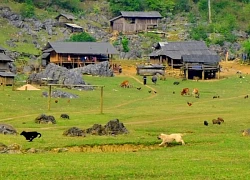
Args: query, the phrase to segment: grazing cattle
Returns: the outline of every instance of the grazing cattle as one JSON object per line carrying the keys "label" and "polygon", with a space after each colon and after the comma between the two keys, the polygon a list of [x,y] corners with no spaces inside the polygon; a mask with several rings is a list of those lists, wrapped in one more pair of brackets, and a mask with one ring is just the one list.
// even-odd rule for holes
{"label": "grazing cattle", "polygon": [[61,116],[60,117],[64,119],[69,119],[69,115],[67,114],[61,114]]}
{"label": "grazing cattle", "polygon": [[213,99],[218,98],[220,98],[220,96],[213,96]]}
{"label": "grazing cattle", "polygon": [[152,78],[152,81],[155,85],[157,81],[157,76],[155,74]]}
{"label": "grazing cattle", "polygon": [[214,124],[219,124],[220,126],[221,122],[221,121],[217,119],[213,119],[212,122]]}
{"label": "grazing cattle", "polygon": [[248,129],[240,131],[242,132],[242,136],[250,136],[250,129]]}
{"label": "grazing cattle", "polygon": [[55,100],[55,103],[58,103],[58,100]]}
{"label": "grazing cattle", "polygon": [[128,88],[130,87],[129,82],[130,81],[127,80],[123,81],[120,85],[121,87]]}
{"label": "grazing cattle", "polygon": [[149,90],[148,92],[151,93],[153,91]]}
{"label": "grazing cattle", "polygon": [[141,90],[141,87],[140,87],[138,88],[137,89],[137,90]]}
{"label": "grazing cattle", "polygon": [[28,139],[30,143],[34,138],[39,137],[40,139],[41,135],[41,134],[35,131],[29,132],[24,131],[19,135],[23,135],[26,139],[27,141]]}
{"label": "grazing cattle", "polygon": [[192,103],[188,102],[187,101],[188,106],[192,106]]}
{"label": "grazing cattle", "polygon": [[248,95],[247,95],[243,97],[246,98],[244,99],[248,98]]}
{"label": "grazing cattle", "polygon": [[223,123],[224,123],[224,119],[220,117],[218,117],[217,120]]}
{"label": "grazing cattle", "polygon": [[196,88],[194,88],[192,92],[192,95],[195,97],[199,97],[199,90]]}
{"label": "grazing cattle", "polygon": [[189,88],[184,88],[181,92],[182,97],[184,95],[188,95],[189,93]]}
{"label": "grazing cattle", "polygon": [[172,84],[175,85],[179,85],[180,83],[181,82],[176,81]]}
{"label": "grazing cattle", "polygon": [[207,126],[208,126],[208,122],[206,121],[204,121],[204,125]]}

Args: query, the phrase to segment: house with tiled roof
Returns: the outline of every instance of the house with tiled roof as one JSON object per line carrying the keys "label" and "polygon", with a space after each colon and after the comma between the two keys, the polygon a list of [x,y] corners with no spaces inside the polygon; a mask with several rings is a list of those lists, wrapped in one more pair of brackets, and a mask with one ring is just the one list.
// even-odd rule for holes
{"label": "house with tiled roof", "polygon": [[130,33],[134,33],[144,31],[144,32],[148,30],[157,28],[159,23],[159,21],[162,17],[160,13],[156,11],[145,12],[135,11],[121,11],[119,15],[119,16],[110,19],[110,25],[111,31],[117,31],[126,34]]}
{"label": "house with tiled roof", "polygon": [[172,70],[176,68],[183,70],[183,72],[186,78],[191,79],[194,77],[199,77],[200,79],[215,78],[216,74],[220,69],[219,65],[220,59],[216,52],[213,51],[208,48],[204,41],[185,41],[183,42],[159,42],[155,48],[153,52],[148,55],[150,58],[151,63],[156,64],[164,64]]}
{"label": "house with tiled roof", "polygon": [[10,57],[5,54],[6,49],[5,49],[0,46],[0,85],[13,85],[14,81],[15,74],[10,71],[10,63],[15,61],[10,58]]}
{"label": "house with tiled roof", "polygon": [[119,54],[119,53],[114,47],[114,46],[109,43],[105,42],[48,42],[44,49],[43,48],[42,61],[42,65],[45,66],[49,63],[55,63],[55,64],[69,68],[73,68],[80,67],[90,64],[93,64],[104,61],[109,61],[111,60],[113,55]]}

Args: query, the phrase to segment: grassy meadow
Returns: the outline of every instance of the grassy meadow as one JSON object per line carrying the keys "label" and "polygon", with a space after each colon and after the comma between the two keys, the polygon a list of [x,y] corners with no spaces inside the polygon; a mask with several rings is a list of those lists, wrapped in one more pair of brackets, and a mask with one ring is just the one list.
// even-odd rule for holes
{"label": "grassy meadow", "polygon": [[[116,77],[103,77],[83,76],[85,81],[94,85],[104,85],[104,93],[103,114],[100,113],[100,89],[96,87],[95,91],[83,91],[64,89],[60,89],[80,96],[76,99],[71,99],[69,104],[67,99],[57,99],[58,103],[53,102],[56,98],[52,98],[50,111],[48,108],[48,99],[41,96],[43,91],[48,91],[48,87],[43,87],[38,91],[12,91],[12,87],[0,88],[0,122],[12,125],[20,132],[24,130],[29,131],[37,131],[42,134],[42,138],[37,138],[32,142],[27,142],[23,136],[17,135],[0,135],[0,142],[7,145],[15,143],[20,144],[23,150],[34,148],[43,151],[38,153],[8,154],[0,154],[1,163],[0,174],[0,179],[193,179],[245,179],[250,175],[249,168],[250,138],[241,136],[241,130],[250,128],[250,99],[244,99],[245,95],[250,94],[250,75],[245,75],[243,79],[235,75],[225,79],[209,81],[183,81],[169,77],[165,82],[159,80],[155,86],[149,78],[146,86],[142,85],[142,77],[117,75]],[[61,134],[73,126],[85,129],[90,127],[94,124],[100,124],[105,125],[108,121],[117,118],[123,123],[129,131],[127,135],[109,136],[66,137]],[[174,142],[170,147],[157,147],[161,141],[156,138],[159,133],[185,133],[184,139],[186,143],[185,147]],[[42,113],[55,116],[58,124],[38,124],[34,123],[35,118]],[[181,96],[180,92],[184,87],[200,89],[200,98],[195,98],[191,96]],[[218,125],[212,125],[211,120],[218,117],[224,118],[225,123]],[[126,89],[118,86],[124,80],[128,80],[134,87]],[[70,120],[59,119],[61,113],[69,114]],[[68,148],[67,152],[58,153],[57,148]],[[209,121],[209,126],[202,125],[204,120]],[[180,81],[180,85],[173,85],[173,81]],[[78,147],[85,147],[85,151],[81,152]],[[188,106],[186,102],[192,102],[192,106]],[[221,98],[212,99],[216,95]],[[158,93],[149,93],[150,90]],[[53,90],[61,88],[53,87]],[[136,89],[141,86],[141,90]]]}

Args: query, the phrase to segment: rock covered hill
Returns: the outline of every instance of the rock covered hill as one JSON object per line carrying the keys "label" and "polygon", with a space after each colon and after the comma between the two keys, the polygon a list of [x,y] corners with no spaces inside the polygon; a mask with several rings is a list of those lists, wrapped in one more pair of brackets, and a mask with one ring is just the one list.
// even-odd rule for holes
{"label": "rock covered hill", "polygon": [[[190,30],[193,25],[188,22],[188,16],[178,15],[165,18],[162,19],[159,26],[160,31],[166,32],[167,36],[165,37],[160,37],[155,34],[138,34],[126,35],[129,42],[130,51],[125,53],[123,50],[121,41],[124,35],[117,33],[111,33],[109,30],[109,19],[113,18],[109,10],[109,5],[107,1],[103,0],[101,1],[86,1],[86,8],[84,14],[78,14],[78,19],[76,23],[83,27],[85,31],[99,41],[112,43],[120,53],[118,58],[125,59],[147,59],[146,55],[152,51],[155,44],[160,41],[183,41],[190,40]],[[2,27],[2,32],[6,34],[5,38],[0,38],[0,45],[10,50],[8,55],[15,60],[25,57],[23,58],[34,60],[40,58],[41,50],[48,41],[62,41],[69,38],[71,36],[71,32],[67,29],[63,27],[58,27],[55,18],[60,12],[65,12],[64,10],[57,10],[45,18],[41,16],[32,18],[23,18],[18,11],[15,10],[13,4],[0,3],[0,27]],[[216,51],[223,56],[226,50],[230,50],[230,54],[229,59],[234,59],[238,56],[242,48],[240,43],[236,42],[234,43],[226,42],[221,45],[211,45],[210,48]],[[240,39],[246,39],[249,37],[246,33],[239,30],[234,32],[235,36]],[[66,12],[67,13],[72,14],[70,12]]]}

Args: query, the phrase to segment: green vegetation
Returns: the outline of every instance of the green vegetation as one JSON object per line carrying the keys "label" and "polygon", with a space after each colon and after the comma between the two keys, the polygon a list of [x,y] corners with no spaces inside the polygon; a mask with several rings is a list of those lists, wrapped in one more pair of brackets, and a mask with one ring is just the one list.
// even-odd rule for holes
{"label": "green vegetation", "polygon": [[68,41],[75,42],[96,42],[96,39],[87,33],[85,32],[81,32],[83,33],[73,34]]}
{"label": "green vegetation", "polygon": [[25,0],[25,2],[21,10],[21,15],[24,17],[30,18],[34,17],[35,14],[33,2],[32,0]]}
{"label": "green vegetation", "polygon": [[125,35],[122,39],[122,43],[123,51],[125,52],[129,52],[130,48],[129,50],[129,41],[127,37]]}
{"label": "green vegetation", "polygon": [[[241,137],[241,130],[249,127],[249,99],[244,99],[245,94],[250,94],[249,86],[250,75],[244,75],[244,79],[235,75],[225,79],[210,81],[181,81],[180,86],[174,86],[173,82],[178,80],[169,77],[166,81],[158,81],[155,86],[148,77],[148,86],[142,86],[142,76],[129,77],[117,76],[112,78],[87,76],[82,77],[86,82],[97,85],[104,85],[104,113],[100,115],[100,88],[93,91],[81,91],[65,89],[61,90],[80,95],[79,99],[71,99],[69,104],[66,99],[60,98],[56,104],[52,98],[51,110],[47,111],[48,99],[40,96],[43,91],[48,91],[48,87],[44,87],[39,91],[11,91],[11,87],[0,88],[1,101],[0,122],[13,125],[19,132],[23,130],[42,132],[42,137],[31,143],[26,141],[22,136],[4,135],[0,134],[1,142],[7,145],[18,143],[25,149],[33,148],[53,151],[33,154],[0,154],[2,163],[0,179],[107,179],[167,179],[223,179],[246,179],[249,175],[248,167],[249,161],[249,137]],[[119,118],[130,132],[126,135],[108,136],[66,137],[61,134],[69,128],[74,126],[85,129],[90,127],[94,124],[106,124],[109,120]],[[112,145],[117,144],[146,145],[152,145],[153,149],[132,151],[128,149],[118,152],[114,149],[106,152],[75,152],[78,146],[95,146],[104,144]],[[186,142],[185,146],[175,144],[170,147],[158,148],[159,141],[156,137],[160,132],[169,133],[181,132],[187,134],[183,137]],[[42,113],[55,116],[58,124],[35,124],[34,119]],[[189,96],[182,97],[179,92],[185,87],[200,89],[200,99]],[[211,120],[218,117],[224,117],[225,123],[221,125],[212,125]],[[120,88],[119,84],[124,80],[129,80],[133,88]],[[72,148],[70,152],[54,153],[53,148]],[[59,119],[61,112],[70,114],[70,120]],[[158,92],[154,94],[147,93],[152,88]],[[209,126],[202,125],[204,120],[209,121]],[[213,95],[219,95],[220,99],[213,99]],[[192,102],[192,106],[186,105],[187,101]],[[137,91],[136,87],[142,87],[141,91]]]}

